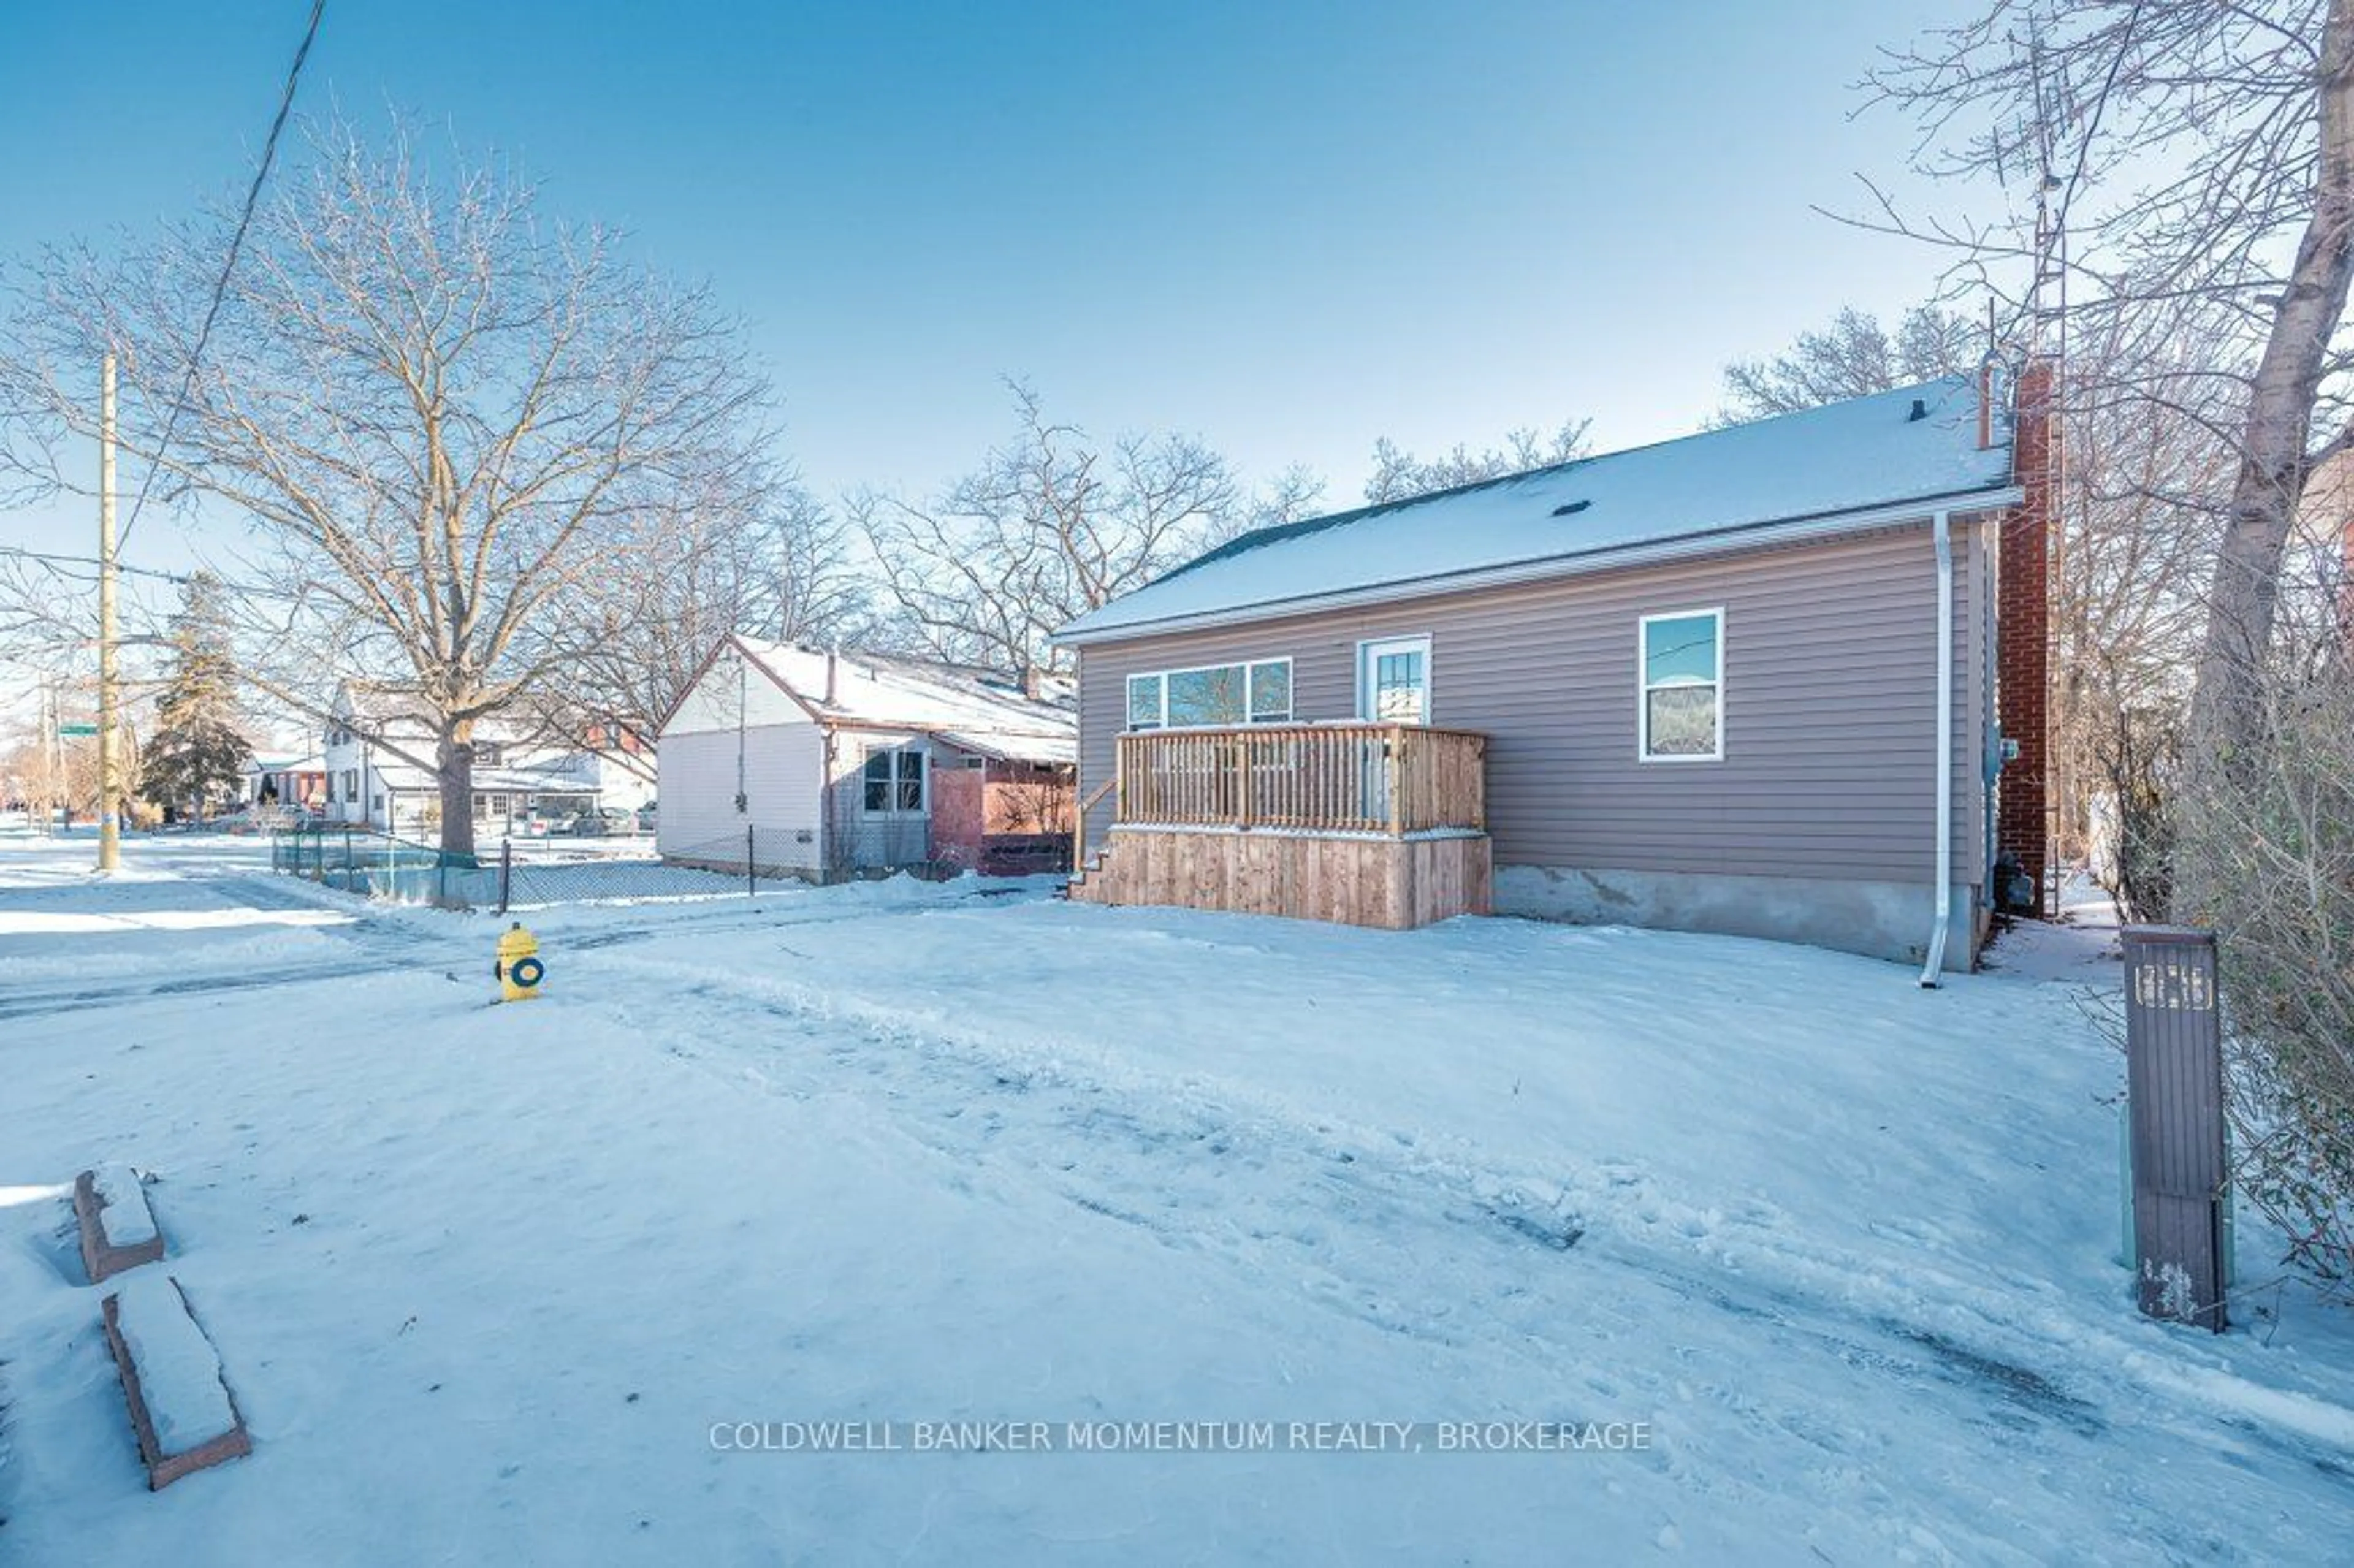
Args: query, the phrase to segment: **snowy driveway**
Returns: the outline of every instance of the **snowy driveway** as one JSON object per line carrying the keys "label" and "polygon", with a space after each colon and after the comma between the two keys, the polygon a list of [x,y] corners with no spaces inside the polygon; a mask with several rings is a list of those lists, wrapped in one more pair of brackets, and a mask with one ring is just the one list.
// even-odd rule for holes
{"label": "snowy driveway", "polygon": [[[259,875],[236,851],[139,845],[141,880],[96,885],[37,850],[0,851],[0,1559],[30,1561],[1613,1562],[1677,1549],[1703,1562],[2328,1560],[2354,1520],[2354,1335],[2291,1293],[2256,1330],[2216,1340],[2143,1325],[2115,1264],[2115,1058],[2064,988],[1978,979],[1923,994],[1893,965],[1765,944],[1479,920],[1398,935],[895,885],[695,906],[556,911],[539,919],[551,991],[527,1008],[483,1008],[494,920],[366,908]],[[254,1458],[145,1497],[54,1188],[109,1158],[146,1165],[179,1276],[218,1342],[258,1443]],[[733,1452],[715,1426],[942,1422],[1574,1422],[1645,1433],[1640,1448],[1497,1454],[1414,1452]]]}

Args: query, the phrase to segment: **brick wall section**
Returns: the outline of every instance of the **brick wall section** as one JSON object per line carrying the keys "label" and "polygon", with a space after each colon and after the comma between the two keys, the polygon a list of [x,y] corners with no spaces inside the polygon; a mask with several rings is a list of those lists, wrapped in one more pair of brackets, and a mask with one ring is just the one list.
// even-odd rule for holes
{"label": "brick wall section", "polygon": [[2049,548],[2056,500],[2059,430],[2054,401],[2054,367],[2049,360],[2035,360],[2023,368],[2017,384],[2013,474],[2024,492],[2024,504],[2005,517],[2000,529],[1997,605],[1999,705],[2002,733],[2019,744],[2019,758],[2005,764],[2000,776],[1998,849],[2011,855],[2041,888],[2049,859],[2047,805],[2049,656],[2050,639]]}

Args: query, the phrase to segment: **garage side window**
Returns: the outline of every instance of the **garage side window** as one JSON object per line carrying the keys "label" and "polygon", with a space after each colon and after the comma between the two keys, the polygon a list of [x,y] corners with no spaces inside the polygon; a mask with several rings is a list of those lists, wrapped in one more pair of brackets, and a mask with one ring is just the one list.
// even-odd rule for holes
{"label": "garage side window", "polygon": [[1723,753],[1723,609],[1713,609],[1641,617],[1639,627],[1638,757],[1644,761],[1691,761],[1721,759]]}
{"label": "garage side window", "polygon": [[917,747],[870,750],[865,758],[863,779],[863,810],[869,814],[919,813],[924,810],[925,751]]}

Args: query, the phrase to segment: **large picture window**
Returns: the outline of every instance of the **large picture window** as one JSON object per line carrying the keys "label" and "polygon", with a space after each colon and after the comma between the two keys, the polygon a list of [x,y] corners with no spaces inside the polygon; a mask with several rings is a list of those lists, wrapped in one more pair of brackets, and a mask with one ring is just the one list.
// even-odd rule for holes
{"label": "large picture window", "polygon": [[1638,627],[1640,683],[1638,717],[1638,757],[1645,761],[1692,761],[1719,759],[1723,755],[1723,609],[1715,609],[1642,617]]}
{"label": "large picture window", "polygon": [[1126,684],[1129,730],[1285,723],[1292,718],[1292,671],[1289,658],[1130,675]]}
{"label": "large picture window", "polygon": [[869,814],[919,813],[925,810],[924,784],[926,753],[922,747],[909,747],[871,750],[865,758],[862,783],[863,810]]}

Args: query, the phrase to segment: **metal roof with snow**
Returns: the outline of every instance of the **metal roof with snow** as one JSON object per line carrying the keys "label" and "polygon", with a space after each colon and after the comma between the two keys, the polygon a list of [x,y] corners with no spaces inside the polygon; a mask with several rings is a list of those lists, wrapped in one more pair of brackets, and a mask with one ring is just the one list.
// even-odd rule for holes
{"label": "metal roof with snow", "polygon": [[2007,419],[1996,421],[1993,445],[1979,446],[1979,404],[1974,376],[1958,375],[1780,417],[1564,463],[1407,500],[1254,531],[1067,623],[1055,639],[1074,644],[1434,591],[1598,569],[1685,547],[1724,548],[1792,531],[1829,534],[1924,514],[1940,505],[1989,507],[2015,503]]}

